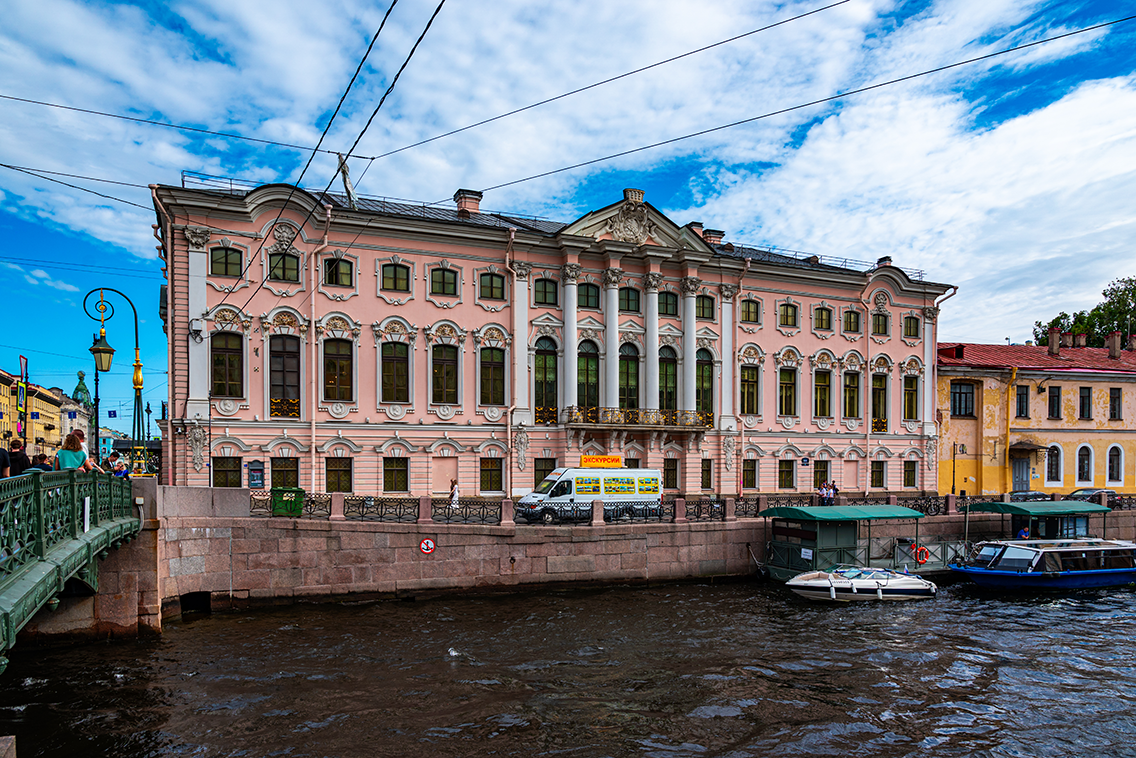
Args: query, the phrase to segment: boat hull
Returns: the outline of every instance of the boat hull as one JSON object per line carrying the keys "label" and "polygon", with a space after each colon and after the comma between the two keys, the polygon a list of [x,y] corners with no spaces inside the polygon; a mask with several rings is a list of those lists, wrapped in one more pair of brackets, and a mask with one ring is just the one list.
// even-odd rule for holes
{"label": "boat hull", "polygon": [[1136,569],[1106,569],[1082,571],[1044,572],[1018,572],[993,570],[950,564],[949,569],[954,572],[965,576],[979,586],[992,589],[1021,590],[1062,590],[1104,588],[1121,586],[1136,583]]}
{"label": "boat hull", "polygon": [[835,598],[828,587],[812,587],[790,586],[789,589],[799,596],[812,600],[841,602],[884,601],[894,601],[924,599],[932,599],[936,592],[932,589],[880,589],[878,595],[875,590],[858,590],[853,593],[850,589],[836,588]]}
{"label": "boat hull", "polygon": [[811,600],[837,602],[886,601],[913,600],[934,598],[937,589],[934,583],[915,576],[903,575],[889,571],[868,569],[870,576],[862,576],[862,570],[853,568],[850,575],[843,568],[831,572],[817,571],[800,574],[787,582],[786,587],[800,596]]}

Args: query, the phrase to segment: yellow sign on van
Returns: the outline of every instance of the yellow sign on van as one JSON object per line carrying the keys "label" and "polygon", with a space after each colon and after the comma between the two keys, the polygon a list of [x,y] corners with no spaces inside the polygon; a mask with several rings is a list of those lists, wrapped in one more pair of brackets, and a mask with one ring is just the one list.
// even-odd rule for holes
{"label": "yellow sign on van", "polygon": [[578,476],[575,481],[576,485],[576,494],[582,495],[587,494],[601,494],[601,481],[600,477],[580,477]]}
{"label": "yellow sign on van", "polygon": [[635,477],[619,477],[604,477],[604,494],[636,494]]}
{"label": "yellow sign on van", "polygon": [[581,460],[580,467],[587,468],[618,468],[622,467],[622,463],[621,456],[615,455],[582,455]]}
{"label": "yellow sign on van", "polygon": [[656,477],[640,477],[638,480],[638,490],[640,495],[655,494],[659,494],[659,479]]}

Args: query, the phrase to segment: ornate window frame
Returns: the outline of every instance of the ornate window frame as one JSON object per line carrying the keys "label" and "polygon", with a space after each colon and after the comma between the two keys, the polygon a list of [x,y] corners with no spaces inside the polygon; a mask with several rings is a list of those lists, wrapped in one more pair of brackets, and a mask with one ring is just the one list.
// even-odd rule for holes
{"label": "ornate window frame", "polygon": [[233,416],[240,410],[249,409],[251,358],[249,345],[251,336],[252,316],[235,306],[225,305],[217,305],[206,314],[205,319],[213,324],[207,336],[210,342],[208,373],[210,389],[212,385],[212,364],[211,341],[213,336],[221,332],[236,334],[241,337],[242,351],[242,396],[238,398],[222,398],[214,400],[212,404],[215,411],[222,416]]}
{"label": "ornate window frame", "polygon": [[[1064,448],[1058,443],[1055,442],[1048,445],[1046,449],[1044,480],[1047,486],[1064,486]],[[1053,454],[1052,452],[1055,447],[1057,450],[1057,465],[1058,479],[1049,479],[1049,468],[1050,458]]]}
{"label": "ornate window frame", "polygon": [[[500,312],[511,303],[513,292],[513,285],[506,271],[495,264],[472,269],[473,283],[475,291],[475,303],[487,312],[494,313]],[[483,298],[481,293],[480,278],[482,274],[491,274],[501,276],[503,280],[503,298],[499,300],[490,298]]]}
{"label": "ornate window frame", "polygon": [[[384,413],[392,420],[402,420],[408,412],[414,412],[416,398],[415,394],[416,388],[415,375],[418,328],[403,318],[396,316],[390,316],[380,322],[372,322],[372,329],[376,352],[376,383],[375,387],[376,411]],[[382,397],[382,380],[383,370],[382,345],[389,342],[408,345],[408,398],[406,402],[384,401]]]}
{"label": "ornate window frame", "polygon": [[899,364],[899,374],[902,379],[917,377],[916,419],[904,419],[903,397],[901,393],[905,392],[905,388],[901,386],[899,421],[903,424],[908,433],[917,433],[920,425],[923,423],[922,412],[926,388],[924,375],[925,371],[921,360],[913,354]]}
{"label": "ornate window frame", "polygon": [[[840,326],[840,333],[848,342],[857,342],[865,336],[869,325],[866,322],[866,314],[863,309],[854,305],[847,305],[839,307]],[[859,313],[860,329],[857,333],[844,330],[845,314],[850,311]]]}
{"label": "ornate window frame", "polygon": [[823,300],[812,305],[810,309],[810,330],[813,335],[819,339],[826,340],[836,334],[836,330],[834,325],[827,329],[823,329],[817,326],[817,319],[816,314],[817,310],[823,308],[828,310],[830,314],[830,325],[838,314],[840,310],[827,302]]}
{"label": "ornate window frame", "polygon": [[[856,431],[863,424],[870,409],[865,406],[870,387],[866,387],[867,365],[863,357],[855,350],[849,350],[839,360],[841,382],[840,383],[840,415],[841,423],[850,431]],[[856,410],[860,414],[855,417],[849,416],[844,401],[844,376],[849,373],[859,375],[859,406]]]}
{"label": "ornate window frame", "polygon": [[[358,290],[361,273],[358,256],[337,248],[321,257],[317,290],[330,300],[337,302],[343,302],[359,294]],[[327,285],[324,281],[324,263],[328,260],[350,260],[353,274],[351,287],[337,285]]]}
{"label": "ornate window frame", "polygon": [[[307,344],[310,321],[294,307],[281,305],[259,316],[259,325],[263,346],[260,369],[262,374],[263,418],[275,423],[284,422],[307,422],[311,413],[308,404],[311,400],[307,396],[309,381],[309,362],[303,359]],[[300,342],[299,379],[299,404],[300,416],[294,417],[271,417],[271,336],[297,336]]]}
{"label": "ornate window frame", "polygon": [[[788,295],[784,298],[775,300],[775,324],[777,331],[788,337],[793,337],[801,332],[801,307],[802,303]],[[781,324],[780,311],[782,305],[789,305],[795,307],[797,313],[796,326],[786,326]]]}
{"label": "ornate window frame", "polygon": [[[224,237],[210,246],[208,238],[204,244],[207,272],[206,283],[217,291],[225,293],[231,293],[251,285],[250,275],[251,271],[251,248],[247,245],[233,242],[230,238]],[[241,273],[239,277],[219,277],[224,280],[237,279],[235,283],[230,286],[226,286],[216,283],[212,271],[212,249],[222,247],[235,249],[241,251]],[[211,230],[206,230],[207,235]]]}
{"label": "ornate window frame", "polygon": [[[564,289],[562,285],[559,269],[552,269],[542,271],[538,274],[534,272],[530,277],[529,296],[530,302],[529,304],[531,309],[548,309],[562,311],[563,307]],[[550,305],[536,302],[536,286],[537,282],[543,280],[547,280],[554,283],[556,291],[556,304]]]}
{"label": "ornate window frame", "polygon": [[[1106,484],[1113,485],[1123,486],[1125,475],[1125,456],[1123,446],[1116,444],[1110,444],[1106,452],[1105,469],[1105,474]],[[1119,451],[1120,459],[1120,463],[1119,467],[1120,479],[1113,479],[1109,474],[1109,460],[1113,450]]]}
{"label": "ornate window frame", "polygon": [[[912,309],[899,314],[899,335],[902,342],[910,347],[916,347],[923,341],[924,318],[922,310]],[[906,319],[910,317],[918,318],[920,336],[912,338],[906,335]]]}
{"label": "ornate window frame", "polygon": [[[784,346],[773,355],[776,373],[776,422],[787,430],[794,428],[803,419],[802,408],[801,377],[804,359],[801,353],[794,346]],[[795,373],[795,397],[796,413],[791,415],[783,415],[780,411],[780,373],[781,369],[793,369]]]}
{"label": "ornate window frame", "polygon": [[[695,318],[696,322],[712,323],[717,324],[720,320],[720,309],[723,299],[720,294],[715,294],[709,287],[703,286],[699,290],[695,296]],[[698,316],[698,303],[700,298],[709,298],[711,304],[711,317]]]}
{"label": "ornate window frame", "polygon": [[[443,258],[437,261],[425,263],[423,267],[424,299],[440,309],[451,309],[464,302],[464,286],[465,282],[464,267],[452,264],[448,259]],[[454,271],[457,278],[455,295],[433,294],[432,289],[432,272],[437,269],[442,269]]]}
{"label": "ornate window frame", "polygon": [[[417,262],[413,260],[407,260],[396,254],[390,256],[376,258],[375,262],[376,290],[376,296],[391,305],[401,306],[415,299],[415,294],[417,278]],[[392,290],[382,290],[382,267],[386,264],[402,265],[408,267],[408,290],[404,292]]]}
{"label": "ornate window frame", "polygon": [[[510,369],[513,359],[512,352],[513,338],[502,324],[492,322],[472,331],[475,349],[475,414],[485,417],[486,421],[497,422],[501,420],[512,402],[513,392]],[[481,364],[483,348],[496,348],[504,351],[504,402],[500,405],[482,405],[481,400]],[[459,380],[459,392],[461,384]]]}
{"label": "ornate window frame", "polygon": [[[581,311],[596,312],[602,313],[604,304],[603,288],[602,283],[596,275],[590,273],[582,274],[577,279],[577,314]],[[590,285],[596,288],[598,295],[597,300],[598,304],[595,308],[579,305],[579,296],[583,285]]]}
{"label": "ornate window frame", "polygon": [[[329,312],[317,320],[316,345],[318,360],[318,381],[316,389],[320,402],[317,410],[327,413],[336,419],[343,419],[350,413],[358,413],[360,389],[359,382],[359,340],[361,332],[361,325],[343,312]],[[323,389],[325,385],[325,376],[324,343],[330,339],[339,339],[348,341],[352,348],[352,398],[348,401],[327,401],[323,396]]]}
{"label": "ornate window frame", "polygon": [[[1087,443],[1082,443],[1077,446],[1074,461],[1074,473],[1075,481],[1077,486],[1093,486],[1095,477],[1095,450],[1091,444]],[[1080,458],[1082,450],[1087,450],[1089,453],[1089,477],[1085,479],[1080,478]]]}
{"label": "ornate window frame", "polygon": [[[455,415],[464,415],[465,386],[464,375],[464,365],[467,346],[467,331],[448,319],[436,322],[423,330],[427,349],[427,413],[436,416],[444,421],[451,420]],[[434,403],[432,394],[433,358],[433,348],[436,344],[450,345],[457,348],[457,377],[458,381],[457,394],[457,404]]]}
{"label": "ornate window frame", "polygon": [[[307,290],[307,268],[304,264],[304,255],[293,244],[296,238],[301,236],[300,229],[288,220],[279,220],[272,229],[272,233],[277,242],[261,249],[262,278],[266,289],[279,297],[291,297],[298,293]],[[270,267],[270,256],[276,254],[285,254],[297,257],[298,282],[278,282],[281,287],[274,286],[275,280],[269,279]]]}
{"label": "ornate window frame", "polygon": [[[839,362],[832,351],[822,348],[809,358],[810,373],[812,389],[810,397],[810,412],[809,417],[814,425],[821,430],[826,430],[837,422],[837,399],[834,395],[843,389],[842,374],[839,368]],[[829,406],[830,415],[821,417],[815,416],[816,406],[816,374],[820,371],[826,371],[830,374],[829,394]],[[835,380],[839,377],[841,381],[837,391]]]}
{"label": "ornate window frame", "polygon": [[[893,305],[893,300],[890,293],[886,289],[880,288],[874,291],[871,297],[873,305],[868,314],[868,323],[864,325],[865,331],[874,343],[880,345],[887,344],[893,337],[895,333],[894,319],[889,307]],[[885,335],[876,334],[872,323],[878,314],[886,319],[887,331]]]}
{"label": "ornate window frame", "polygon": [[678,288],[674,283],[664,279],[657,287],[660,298],[663,293],[674,295],[676,299],[676,314],[662,314],[661,301],[660,299],[659,319],[670,319],[680,321],[682,317],[682,298]]}
{"label": "ornate window frame", "polygon": [[[764,372],[765,353],[758,344],[750,342],[742,345],[738,352],[737,358],[738,362],[738,395],[735,399],[735,406],[745,428],[754,429],[763,418],[765,377]],[[757,414],[742,414],[741,409],[741,367],[757,367]]]}

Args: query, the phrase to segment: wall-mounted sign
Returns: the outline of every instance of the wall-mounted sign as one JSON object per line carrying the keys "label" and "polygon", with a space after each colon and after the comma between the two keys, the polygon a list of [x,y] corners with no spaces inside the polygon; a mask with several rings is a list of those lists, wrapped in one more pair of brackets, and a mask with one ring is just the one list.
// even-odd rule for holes
{"label": "wall-mounted sign", "polygon": [[429,538],[424,538],[420,543],[420,549],[423,554],[430,554],[434,551],[436,546],[433,540]]}

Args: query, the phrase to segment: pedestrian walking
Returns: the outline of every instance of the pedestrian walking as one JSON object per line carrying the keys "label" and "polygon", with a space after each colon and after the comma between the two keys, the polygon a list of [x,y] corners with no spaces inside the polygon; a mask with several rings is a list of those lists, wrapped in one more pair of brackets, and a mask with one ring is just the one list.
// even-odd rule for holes
{"label": "pedestrian walking", "polygon": [[7,478],[10,474],[10,458],[7,450],[0,447],[0,478]]}
{"label": "pedestrian walking", "polygon": [[64,440],[63,448],[57,452],[55,459],[55,470],[61,470],[84,469],[88,462],[87,455],[83,450],[80,442],[75,433],[70,433]]}
{"label": "pedestrian walking", "polygon": [[12,440],[10,447],[11,451],[9,455],[10,467],[10,476],[18,476],[24,473],[32,464],[26,453],[23,441],[17,438]]}
{"label": "pedestrian walking", "polygon": [[451,479],[451,487],[449,499],[450,499],[449,506],[451,508],[457,508],[459,495],[458,490],[458,479]]}

